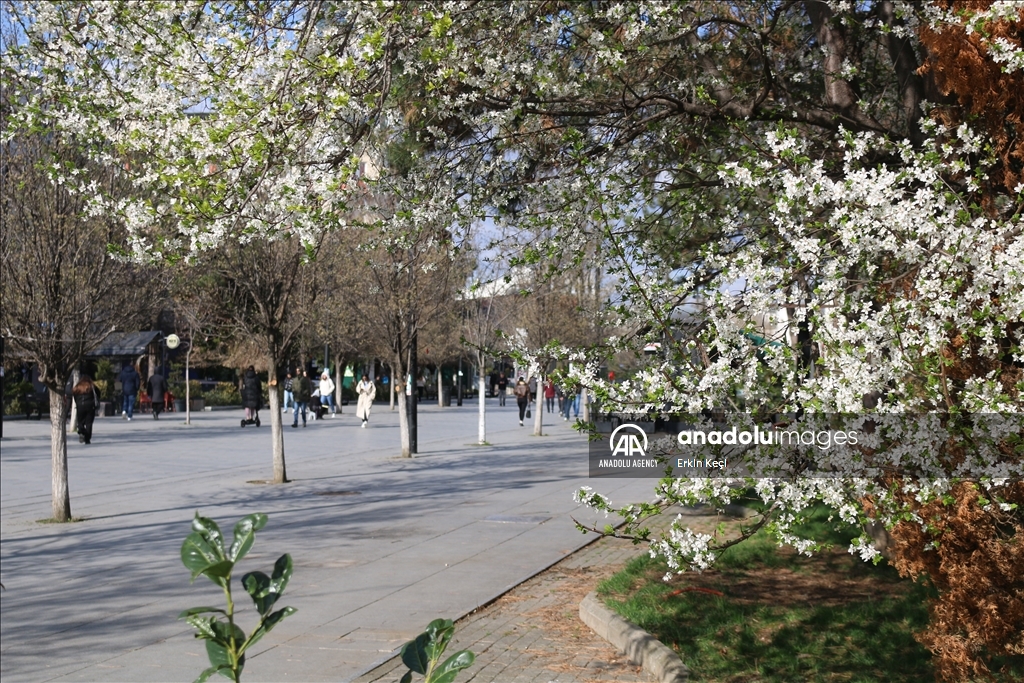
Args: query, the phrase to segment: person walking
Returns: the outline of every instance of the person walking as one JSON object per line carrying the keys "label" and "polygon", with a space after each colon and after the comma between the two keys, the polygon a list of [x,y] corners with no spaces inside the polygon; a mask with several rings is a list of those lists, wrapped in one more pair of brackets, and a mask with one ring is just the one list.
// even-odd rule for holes
{"label": "person walking", "polygon": [[122,367],[118,378],[121,384],[123,400],[122,418],[129,421],[132,419],[136,397],[140,389],[141,377],[133,365],[129,363]]}
{"label": "person walking", "polygon": [[293,386],[294,380],[290,370],[286,374],[286,378],[283,385],[284,393],[284,399],[282,411],[286,413],[290,405],[294,408],[294,401]]}
{"label": "person walking", "polygon": [[262,393],[260,381],[254,369],[254,366],[250,365],[245,371],[241,393],[243,404],[245,411],[245,420],[248,422],[254,420],[262,401]]}
{"label": "person walking", "polygon": [[294,407],[294,417],[292,427],[297,429],[300,410],[301,412],[303,427],[306,427],[307,419],[307,408],[310,398],[312,390],[310,381],[306,372],[300,368],[296,368],[296,377],[293,383]]}
{"label": "person walking", "polygon": [[499,402],[499,406],[504,407],[506,404],[506,400],[508,384],[508,379],[502,371],[499,376],[497,383]]}
{"label": "person walking", "polygon": [[554,407],[556,392],[554,382],[549,378],[544,380],[544,385],[543,383],[545,401],[546,401],[547,412],[550,413],[554,412]]}
{"label": "person walking", "polygon": [[77,429],[79,436],[79,443],[91,444],[93,425],[99,401],[99,393],[91,378],[87,375],[83,375],[80,380],[72,389],[72,393],[77,409]]}
{"label": "person walking", "polygon": [[320,401],[322,406],[329,406],[331,411],[331,418],[335,417],[336,413],[336,409],[334,395],[335,385],[326,369],[322,374],[319,384]]}
{"label": "person walking", "polygon": [[519,424],[523,427],[525,415],[530,401],[530,391],[528,385],[522,376],[520,376],[513,390],[519,409]]}
{"label": "person walking", "polygon": [[147,392],[150,399],[153,418],[157,420],[164,406],[167,387],[167,383],[163,375],[156,371],[149,379],[147,385]]}
{"label": "person walking", "polygon": [[356,388],[358,397],[357,410],[357,415],[361,420],[361,427],[366,428],[371,409],[376,393],[375,385],[370,380],[367,374],[363,374],[361,379]]}
{"label": "person walking", "polygon": [[566,384],[564,387],[564,397],[562,403],[562,407],[561,411],[563,416],[564,421],[568,422],[575,394],[574,391],[574,387],[570,384]]}

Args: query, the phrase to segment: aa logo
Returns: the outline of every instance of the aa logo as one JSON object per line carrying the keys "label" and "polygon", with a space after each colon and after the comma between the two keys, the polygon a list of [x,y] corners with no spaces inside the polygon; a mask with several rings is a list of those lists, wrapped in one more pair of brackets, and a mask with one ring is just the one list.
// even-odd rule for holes
{"label": "aa logo", "polygon": [[622,424],[611,433],[610,444],[613,456],[621,455],[627,457],[645,457],[648,444],[647,434],[638,426],[634,424]]}

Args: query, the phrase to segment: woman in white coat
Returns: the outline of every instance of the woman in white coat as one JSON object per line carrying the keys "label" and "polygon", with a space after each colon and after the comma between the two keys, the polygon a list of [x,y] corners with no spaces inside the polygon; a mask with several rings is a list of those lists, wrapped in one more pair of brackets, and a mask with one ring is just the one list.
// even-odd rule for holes
{"label": "woman in white coat", "polygon": [[321,405],[330,407],[331,417],[335,417],[336,409],[334,397],[335,385],[331,379],[326,369],[322,374],[319,384],[319,389]]}
{"label": "woman in white coat", "polygon": [[371,409],[376,393],[376,389],[374,383],[370,381],[367,374],[363,374],[361,381],[357,384],[356,389],[358,396],[357,411],[357,415],[362,421],[361,427],[366,428]]}

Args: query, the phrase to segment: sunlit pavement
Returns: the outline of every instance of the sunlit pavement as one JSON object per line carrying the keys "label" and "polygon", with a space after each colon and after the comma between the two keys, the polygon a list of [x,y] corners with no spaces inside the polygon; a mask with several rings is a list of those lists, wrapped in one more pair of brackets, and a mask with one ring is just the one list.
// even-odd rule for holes
{"label": "sunlit pavement", "polygon": [[[474,400],[460,408],[420,405],[420,454],[412,460],[399,458],[398,415],[378,403],[367,429],[361,429],[351,406],[335,417],[292,430],[290,413],[284,416],[289,485],[250,483],[271,478],[269,414],[261,412],[262,428],[240,427],[241,410],[193,413],[193,425],[185,426],[181,415],[97,419],[92,445],[68,439],[72,513],[84,521],[62,526],[36,522],[50,516],[50,455],[48,422],[5,420],[0,463],[0,563],[5,590],[0,605],[0,664],[4,681],[191,681],[208,665],[203,645],[176,615],[188,607],[223,603],[221,591],[203,577],[192,586],[178,553],[195,510],[219,521],[225,532],[245,513],[266,512],[271,519],[236,573],[271,568],[278,555],[289,551],[296,562],[293,579],[279,605],[292,605],[299,610],[249,652],[244,677],[246,681],[335,681],[348,680],[382,660],[434,618],[462,616],[586,543],[591,536],[578,533],[569,517],[605,523],[574,504],[571,492],[587,482],[586,439],[556,416],[545,416],[546,437],[530,437],[530,427],[519,427],[514,403],[502,408],[488,401],[488,446],[476,446],[477,408]],[[651,499],[652,480],[603,480],[598,488],[618,504]],[[249,632],[256,614],[236,581],[240,625]]]}

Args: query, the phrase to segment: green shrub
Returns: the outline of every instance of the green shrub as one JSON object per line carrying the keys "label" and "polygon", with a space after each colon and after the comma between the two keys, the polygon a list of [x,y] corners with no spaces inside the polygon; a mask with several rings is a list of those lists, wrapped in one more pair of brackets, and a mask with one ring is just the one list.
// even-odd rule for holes
{"label": "green shrub", "polygon": [[213,406],[236,406],[241,405],[242,401],[238,388],[233,382],[218,382],[213,389],[202,394],[202,397],[205,401],[206,405]]}

